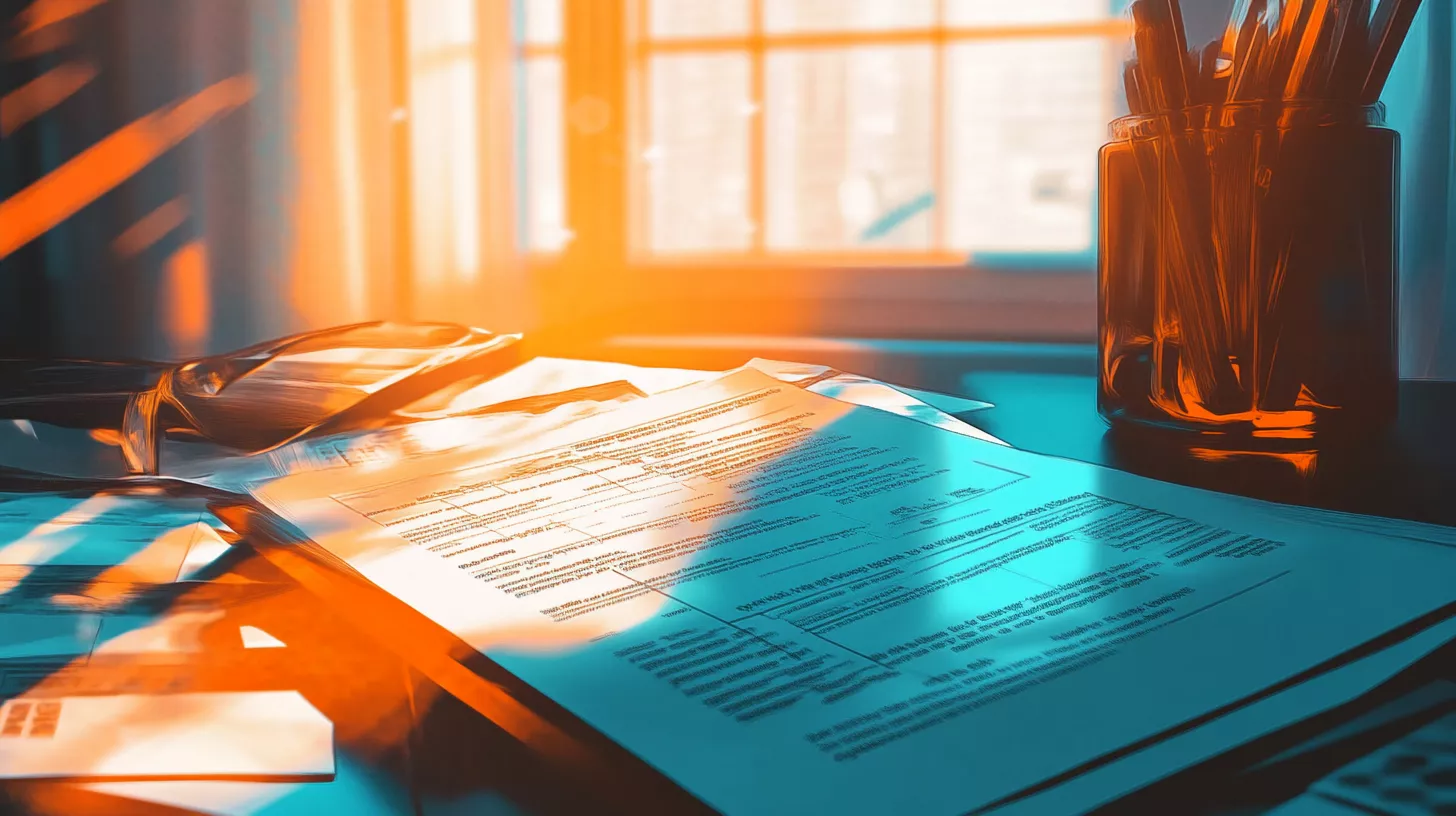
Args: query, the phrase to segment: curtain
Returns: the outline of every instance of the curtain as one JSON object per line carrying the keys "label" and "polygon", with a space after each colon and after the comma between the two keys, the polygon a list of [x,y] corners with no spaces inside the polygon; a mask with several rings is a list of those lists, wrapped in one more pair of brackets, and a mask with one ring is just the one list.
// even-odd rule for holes
{"label": "curtain", "polygon": [[0,116],[0,353],[176,358],[216,352],[298,330],[369,319],[451,320],[502,329],[526,328],[525,285],[515,245],[511,3],[502,0],[31,0],[5,7],[6,67]]}
{"label": "curtain", "polygon": [[511,3],[507,0],[291,0],[297,15],[296,111],[290,256],[286,277],[290,323],[271,325],[266,334],[367,319],[453,321],[503,331],[529,328],[528,287],[516,242],[514,66]]}
{"label": "curtain", "polygon": [[12,317],[21,328],[4,338],[27,353],[116,357],[202,352],[212,338],[243,338],[252,312],[246,289],[259,259],[243,225],[257,197],[253,182],[263,177],[247,146],[256,126],[252,112],[270,105],[274,88],[260,88],[248,69],[248,45],[258,33],[249,28],[247,0],[202,3],[84,0],[35,0],[7,7],[6,62],[2,125],[11,160],[0,206],[0,260]]}
{"label": "curtain", "polygon": [[1452,5],[1447,2],[1424,2],[1384,95],[1391,125],[1401,131],[1403,154],[1401,275],[1401,374],[1410,378],[1456,379],[1456,243],[1456,191],[1453,152],[1456,148],[1456,113],[1452,105],[1453,71],[1452,49],[1456,42]]}

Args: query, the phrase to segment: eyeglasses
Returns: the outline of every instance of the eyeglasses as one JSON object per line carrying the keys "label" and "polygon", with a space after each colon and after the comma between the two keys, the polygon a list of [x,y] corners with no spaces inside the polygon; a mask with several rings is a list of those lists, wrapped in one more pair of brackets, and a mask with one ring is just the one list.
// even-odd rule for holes
{"label": "eyeglasses", "polygon": [[442,389],[491,377],[522,361],[521,335],[502,335],[452,324],[373,322],[304,333],[163,369],[152,387],[133,392],[127,401],[121,426],[121,448],[129,473],[154,475],[158,473],[160,442],[165,434],[192,434],[245,453],[262,453],[306,436],[375,427],[388,423],[390,414]]}

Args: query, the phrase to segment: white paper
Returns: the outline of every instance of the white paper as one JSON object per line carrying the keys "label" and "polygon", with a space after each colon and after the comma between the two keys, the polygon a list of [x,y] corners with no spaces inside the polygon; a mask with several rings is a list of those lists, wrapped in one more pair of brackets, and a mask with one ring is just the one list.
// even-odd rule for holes
{"label": "white paper", "polygon": [[[1444,679],[1435,681],[1381,705],[1349,721],[1332,728],[1262,761],[1252,766],[1250,771],[1257,771],[1272,765],[1280,764],[1328,746],[1349,740],[1359,735],[1441,706],[1446,706],[1456,700],[1456,683]],[[1447,642],[1456,634],[1456,621],[1449,621],[1426,632],[1423,636],[1445,633]]]}
{"label": "white paper", "polygon": [[1369,811],[1355,809],[1330,799],[1314,794],[1304,794],[1266,813],[1265,816],[1367,816]]}
{"label": "white paper", "polygon": [[109,614],[102,619],[99,636],[92,651],[92,656],[166,657],[171,662],[202,654],[207,646],[203,636],[206,630],[225,616],[223,609],[167,609],[159,614]]}
{"label": "white paper", "polygon": [[325,776],[333,773],[333,727],[329,720],[296,691],[260,691],[13,699],[0,706],[0,779],[59,778]]}
{"label": "white paper", "polygon": [[[618,381],[630,384],[645,394],[658,394],[721,376],[722,372],[674,368],[646,367],[619,363],[545,357],[538,357],[454,397],[440,415],[473,410],[508,402]],[[887,385],[876,380],[839,371],[823,365],[754,358],[747,365],[787,383],[838,383],[846,385],[875,385],[887,391],[898,391],[908,395],[915,401],[928,404],[945,413],[967,413],[992,407],[989,403],[958,397]]]}
{"label": "white paper", "polygon": [[755,371],[743,371],[566,426],[507,458],[444,457],[377,471],[298,475],[261,487],[257,495],[362,574],[446,627],[719,810],[730,813],[863,812],[962,813],[992,804],[1113,751],[1238,702],[1452,601],[1456,553],[1444,548],[1286,520],[1262,505],[988,444],[789,388]]}
{"label": "white paper", "polygon": [[[176,442],[163,459],[163,468],[171,476],[229,490],[242,490],[253,484],[291,474],[344,467],[384,468],[404,459],[465,449],[505,449],[579,419],[599,414],[649,395],[663,393],[719,376],[716,372],[631,366],[626,364],[537,357],[511,371],[456,396],[445,409],[434,412],[439,418],[360,433],[346,433],[299,441],[259,456],[221,456]],[[1001,440],[946,412],[966,413],[991,407],[989,403],[904,389],[822,366],[754,359],[748,365],[775,378],[848,403],[879,409],[956,433],[1001,444]],[[516,405],[515,410],[479,415],[458,415],[463,411],[504,404]],[[938,406],[929,405],[921,397],[934,398]]]}
{"label": "white paper", "polygon": [[1456,527],[1383,517],[1333,511],[1327,511],[1303,506],[1287,505],[1276,505],[1274,511],[1296,521],[1337,525],[1350,529],[1386,536],[1403,538],[1456,548]]}
{"label": "white paper", "polygon": [[648,394],[658,393],[718,376],[715,372],[682,369],[643,367],[617,363],[545,357],[538,357],[453,397],[445,410],[455,413],[478,409],[510,401],[524,399],[617,381],[625,382]]}
{"label": "white paper", "polygon": [[227,780],[175,780],[74,783],[75,787],[140,802],[149,802],[216,816],[289,816],[295,814],[340,814],[377,816],[416,813],[407,784],[379,773],[378,768],[342,754],[336,757],[335,776],[326,782],[315,780],[300,782],[258,782]]}
{"label": "white paper", "polygon": [[[99,643],[112,652],[152,651],[165,643],[168,651],[186,650],[179,626],[187,627],[187,616],[109,615],[123,609],[137,594],[155,586],[188,579],[228,549],[216,531],[201,519],[209,517],[200,501],[143,495],[96,494],[86,498],[52,493],[0,493],[0,660],[61,660],[89,657]],[[128,632],[145,626],[150,632]],[[109,632],[126,635],[115,640]]]}
{"label": "white paper", "polygon": [[0,614],[0,660],[27,659],[65,659],[90,655],[101,625],[101,616],[93,613],[59,614],[32,614],[5,612]]}
{"label": "white paper", "polygon": [[899,398],[890,397],[889,404],[903,404],[903,396],[909,396],[912,402],[924,403],[943,413],[970,413],[993,407],[991,403],[897,385],[891,386],[874,379],[833,369],[829,366],[754,358],[747,365],[782,381],[803,385],[813,392],[861,405],[878,408],[914,418],[910,413],[889,409],[885,406],[844,398],[837,386],[871,385],[899,394]]}
{"label": "white paper", "polygon": [[1349,764],[1311,786],[1312,793],[1350,803],[1361,811],[1401,816],[1424,816],[1447,813],[1456,805],[1456,795],[1450,783],[1456,772],[1456,713],[1447,714]]}
{"label": "white paper", "polygon": [[0,493],[0,567],[66,567],[89,568],[104,575],[101,579],[165,583],[176,580],[189,551],[205,526],[201,523],[205,512],[200,503],[148,497],[99,494],[82,498],[50,493]]}
{"label": "white paper", "polygon": [[[1075,812],[1110,802],[1158,780],[1215,757],[1221,753],[1348,702],[1371,691],[1456,637],[1456,620],[1448,620],[1409,639],[1276,694],[1039,793],[992,811],[997,816],[1041,816],[1048,813]],[[1280,755],[1280,759],[1304,750],[1305,743]]]}

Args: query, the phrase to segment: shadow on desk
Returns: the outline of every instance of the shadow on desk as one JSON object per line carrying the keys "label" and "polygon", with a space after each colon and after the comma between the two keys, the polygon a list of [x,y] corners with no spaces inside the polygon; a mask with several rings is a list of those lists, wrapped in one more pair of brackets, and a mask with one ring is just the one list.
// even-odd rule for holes
{"label": "shadow on desk", "polygon": [[1161,480],[1273,501],[1456,526],[1456,504],[1445,499],[1456,493],[1456,382],[1412,381],[1402,382],[1400,416],[1393,426],[1363,435],[1255,450],[1245,445],[1220,443],[1220,437],[1108,427],[1095,412],[1095,377],[1003,373],[966,376],[979,398],[996,403],[997,409],[976,415],[975,422],[1014,445],[1047,454],[1083,460]]}
{"label": "shadow on desk", "polygon": [[752,337],[623,338],[608,338],[592,348],[560,353],[646,365],[720,370],[737,366],[756,356],[823,364],[893,383],[991,402],[997,407],[963,418],[1019,448],[1101,465],[1190,486],[1281,502],[1456,526],[1456,479],[1456,381],[1406,381],[1401,384],[1399,417],[1392,427],[1362,436],[1280,451],[1281,456],[1242,453],[1218,446],[1213,436],[1112,431],[1096,412],[1096,351],[1092,345],[954,341]]}

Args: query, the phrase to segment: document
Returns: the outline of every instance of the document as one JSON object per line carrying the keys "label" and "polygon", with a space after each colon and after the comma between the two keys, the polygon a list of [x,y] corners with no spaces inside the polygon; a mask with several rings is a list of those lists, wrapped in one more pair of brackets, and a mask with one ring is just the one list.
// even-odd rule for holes
{"label": "document", "polygon": [[[167,475],[224,489],[239,490],[254,482],[277,478],[286,474],[345,467],[381,467],[397,460],[467,448],[476,450],[506,448],[560,426],[653,395],[718,377],[717,372],[631,366],[626,364],[537,357],[503,375],[450,397],[445,403],[433,396],[402,413],[422,421],[364,432],[305,439],[258,456],[227,456],[188,442],[174,442],[164,452],[163,467]],[[967,413],[991,407],[989,403],[897,387],[823,366],[755,359],[747,365],[781,381],[846,402],[898,414],[944,430],[1002,444],[1000,440],[949,413]]]}
{"label": "document", "polygon": [[1184,488],[1016,450],[818,396],[749,369],[577,421],[508,450],[418,459],[387,468],[300,474],[259,486],[257,496],[312,537],[316,545],[451,631],[715,808],[726,813],[865,812],[962,813],[1013,804],[1053,783],[1103,768],[1131,748],[1147,747],[1389,645],[1451,615],[1456,551],[1426,543],[1293,520],[1259,502]]}
{"label": "document", "polygon": [[83,497],[41,492],[33,493],[0,493],[0,575],[32,574],[36,568],[46,568],[58,575],[64,567],[77,574],[104,576],[102,580],[167,583],[178,580],[192,547],[207,536],[206,509],[202,501],[143,496],[97,494]]}
{"label": "document", "polygon": [[[336,755],[333,776],[326,781],[311,779],[300,782],[262,782],[227,780],[168,780],[121,782],[116,781],[73,783],[78,789],[119,797],[130,802],[151,803],[210,816],[282,816],[286,814],[405,814],[421,812],[407,783],[394,780],[365,759],[355,758],[346,751]],[[436,810],[426,806],[423,813],[436,814]],[[146,812],[147,808],[137,804],[134,809]],[[458,809],[444,812],[460,813]]]}
{"label": "document", "polygon": [[11,670],[35,669],[32,664],[83,663],[98,655],[197,651],[196,633],[206,622],[221,615],[223,606],[268,589],[237,581],[217,586],[197,583],[231,548],[216,527],[220,525],[200,499],[138,493],[79,495],[51,492],[29,493],[0,493],[0,699],[7,693]]}
{"label": "document", "polygon": [[333,724],[297,691],[254,691],[147,695],[131,694],[53,698],[18,697],[0,705],[0,779],[72,778],[327,777],[334,773]]}
{"label": "document", "polygon": [[[402,413],[419,419],[436,419],[506,403],[517,402],[608,383],[625,383],[643,395],[657,394],[721,376],[723,372],[700,370],[637,366],[620,363],[545,357],[539,357],[460,393],[429,397],[419,404],[406,408]],[[906,404],[906,400],[947,413],[967,413],[992,407],[986,402],[885,384],[879,381],[820,365],[754,358],[747,365],[773,377],[825,395],[843,399],[839,392],[855,388],[882,403],[871,407]],[[858,404],[868,404],[855,399],[845,399]]]}
{"label": "document", "polygon": [[[1163,778],[1213,758],[1237,746],[1270,735],[1285,726],[1313,717],[1368,693],[1456,637],[1456,619],[1447,619],[1439,624],[1377,652],[1256,701],[1165,740],[1161,740],[1100,767],[995,810],[996,816],[1041,816],[1045,814],[1079,812],[1110,802]],[[1366,728],[1396,704],[1328,732],[1334,740]],[[1320,744],[1324,735],[1270,759],[1275,763],[1307,750],[1307,746]]]}
{"label": "document", "polygon": [[1318,796],[1352,805],[1360,813],[1379,813],[1394,816],[1423,816],[1450,812],[1456,805],[1456,791],[1452,790],[1456,772],[1456,712],[1452,712],[1349,764],[1311,786],[1310,791]]}

